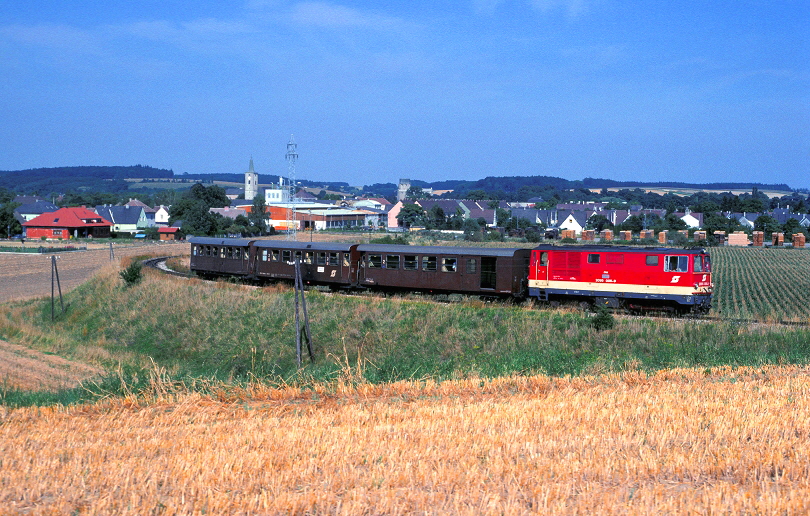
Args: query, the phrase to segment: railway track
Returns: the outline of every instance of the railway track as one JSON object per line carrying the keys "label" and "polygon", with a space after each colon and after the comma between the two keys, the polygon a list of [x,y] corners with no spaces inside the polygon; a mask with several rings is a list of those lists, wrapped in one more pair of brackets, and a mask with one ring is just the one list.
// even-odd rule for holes
{"label": "railway track", "polygon": [[148,259],[142,261],[143,266],[156,269],[166,274],[183,278],[190,278],[195,277],[193,274],[180,272],[172,270],[166,265],[166,261],[176,256],[163,256]]}
{"label": "railway track", "polygon": [[[717,322],[744,325],[759,325],[763,324],[794,327],[810,327],[810,322],[804,321],[789,321],[785,320],[769,321],[754,319],[726,318],[718,316],[698,316],[674,317],[663,315],[637,315],[618,313],[615,316],[630,319],[647,319],[651,317],[657,317],[669,320],[677,320],[703,322]],[[166,260],[174,256],[165,256],[148,259],[142,262],[144,266],[156,269],[166,274],[187,279],[197,277],[192,273],[186,273],[175,271],[166,266]],[[436,300],[430,300],[426,298],[425,301],[435,302],[440,304],[450,302],[446,299]],[[345,295],[350,293],[344,292]]]}

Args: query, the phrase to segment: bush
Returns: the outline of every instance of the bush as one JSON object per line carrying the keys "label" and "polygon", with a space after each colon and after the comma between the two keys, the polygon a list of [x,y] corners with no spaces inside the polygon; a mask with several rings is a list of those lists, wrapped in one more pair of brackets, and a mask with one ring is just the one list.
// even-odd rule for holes
{"label": "bush", "polygon": [[130,265],[123,270],[118,272],[120,276],[124,281],[126,287],[132,286],[137,284],[141,281],[142,277],[142,263],[136,260],[131,262]]}
{"label": "bush", "polygon": [[388,235],[379,238],[371,239],[370,242],[372,244],[380,244],[403,245],[409,245],[409,241],[407,236],[403,235],[393,236]]}
{"label": "bush", "polygon": [[598,331],[612,329],[615,325],[615,320],[612,314],[605,305],[596,305],[595,309],[596,315],[590,319],[592,327]]}

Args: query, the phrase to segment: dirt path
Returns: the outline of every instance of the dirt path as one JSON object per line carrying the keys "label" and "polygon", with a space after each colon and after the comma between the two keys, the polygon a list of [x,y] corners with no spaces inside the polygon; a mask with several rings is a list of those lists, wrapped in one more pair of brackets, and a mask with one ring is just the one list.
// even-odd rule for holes
{"label": "dirt path", "polygon": [[[51,295],[51,254],[0,253],[0,303],[15,300],[22,300]],[[97,271],[110,263],[110,248],[100,245],[94,250],[54,253],[57,258],[57,265],[62,292],[64,293],[86,281]],[[188,253],[188,243],[163,243],[151,245],[114,247],[114,256],[116,260],[126,257],[155,253],[168,255]]]}
{"label": "dirt path", "polygon": [[21,346],[0,340],[0,387],[24,390],[45,391],[56,391],[61,389],[75,387],[81,382],[101,375],[103,370],[79,362],[71,361],[58,356],[40,352]]}

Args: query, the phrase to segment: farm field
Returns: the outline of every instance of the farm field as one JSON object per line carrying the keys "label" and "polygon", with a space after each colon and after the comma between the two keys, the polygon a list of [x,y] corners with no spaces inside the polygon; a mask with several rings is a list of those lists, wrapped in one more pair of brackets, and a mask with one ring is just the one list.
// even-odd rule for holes
{"label": "farm field", "polygon": [[118,398],[70,408],[29,408],[0,411],[0,502],[6,511],[35,514],[252,514],[425,514],[802,514],[810,510],[810,428],[810,368],[784,366],[755,368],[675,369],[648,375],[638,372],[574,378],[518,377],[430,382],[401,382],[382,386],[338,384],[336,388],[272,389],[258,384],[239,389],[224,387],[213,397],[175,391],[155,371],[150,399]]}
{"label": "farm field", "polygon": [[[0,303],[9,301],[51,296],[51,254],[0,253]],[[99,270],[111,263],[110,258],[109,246],[104,244],[88,244],[88,251],[81,251],[54,253],[58,258],[57,266],[63,294],[83,283]],[[114,245],[114,255],[116,259],[147,254],[154,252],[170,254],[188,253],[187,244],[163,243],[159,244],[134,246],[130,245],[122,246]]]}
{"label": "farm field", "polygon": [[710,249],[713,265],[715,288],[713,303],[713,312],[728,317],[776,321],[780,320],[810,323],[810,250],[784,248],[780,249],[747,247],[743,248],[722,247]]}

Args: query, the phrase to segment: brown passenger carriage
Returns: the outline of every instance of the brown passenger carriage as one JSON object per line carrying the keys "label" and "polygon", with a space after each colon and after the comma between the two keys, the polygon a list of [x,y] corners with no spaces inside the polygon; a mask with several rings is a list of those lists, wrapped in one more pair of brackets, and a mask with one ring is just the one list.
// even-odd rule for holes
{"label": "brown passenger carriage", "polygon": [[430,292],[447,292],[469,294],[491,297],[524,297],[527,293],[527,280],[531,250],[511,248],[474,248],[468,247],[359,244],[355,247],[358,253],[358,265],[357,286],[361,287],[394,290],[414,290]]}

